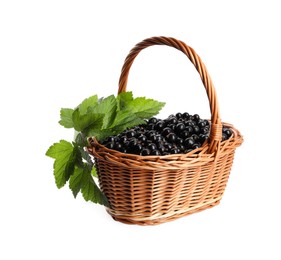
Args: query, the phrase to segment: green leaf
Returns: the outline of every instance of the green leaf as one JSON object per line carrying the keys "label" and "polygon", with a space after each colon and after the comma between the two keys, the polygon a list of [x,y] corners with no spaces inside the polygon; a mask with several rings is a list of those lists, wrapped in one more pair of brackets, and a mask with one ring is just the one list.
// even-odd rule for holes
{"label": "green leaf", "polygon": [[68,180],[71,174],[73,174],[77,151],[72,145],[72,144],[64,140],[60,140],[60,142],[59,143],[55,143],[47,150],[46,155],[50,157],[55,159],[54,166],[54,171],[55,181],[58,188],[59,188],[63,187]]}
{"label": "green leaf", "polygon": [[142,119],[141,119],[134,114],[130,111],[124,110],[118,112],[114,121],[111,128],[113,134],[117,134],[129,128],[138,125],[143,124],[146,122]]}
{"label": "green leaf", "polygon": [[71,175],[69,182],[69,187],[72,191],[75,198],[80,191],[82,187],[83,183],[83,178],[84,168],[81,168],[75,167],[73,175]]}
{"label": "green leaf", "polygon": [[164,102],[159,102],[155,100],[151,99],[148,99],[144,97],[138,97],[140,98],[136,98],[129,103],[127,109],[131,111],[136,115],[141,118],[149,118],[155,115],[157,115],[162,108],[165,104]]}
{"label": "green leaf", "polygon": [[98,178],[97,171],[95,167],[93,167],[91,171],[92,176]]}
{"label": "green leaf", "polygon": [[134,121],[135,120],[139,119],[138,118],[132,111],[128,110],[123,110],[118,112],[112,125],[111,128],[118,126],[127,124]]}
{"label": "green leaf", "polygon": [[75,142],[78,146],[83,147],[87,146],[88,144],[87,138],[80,132],[78,133],[77,134],[75,140]]}
{"label": "green leaf", "polygon": [[87,132],[87,136],[93,136],[97,138],[97,140],[102,141],[108,137],[112,135],[114,135],[114,133],[115,133],[113,129],[103,129],[105,130],[97,129],[90,129],[85,132]]}
{"label": "green leaf", "polygon": [[104,115],[91,112],[83,115],[82,116],[79,109],[76,109],[73,113],[72,117],[74,128],[75,130],[79,131],[83,131],[87,129],[86,133],[87,132],[91,129],[100,129],[102,125]]}
{"label": "green leaf", "polygon": [[92,202],[101,204],[106,206],[109,207],[109,203],[107,199],[103,193],[100,190],[93,179],[91,172],[88,168],[84,168],[83,177],[83,182],[81,190],[83,196],[86,201],[92,201]]}
{"label": "green leaf", "polygon": [[86,152],[84,147],[80,147],[78,148],[82,158],[91,166],[93,165],[93,163],[92,159],[87,151]]}
{"label": "green leaf", "polygon": [[88,109],[93,107],[97,105],[98,103],[98,97],[99,96],[96,95],[92,96],[84,100],[83,101],[78,107],[81,115],[83,115],[87,113]]}
{"label": "green leaf", "polygon": [[59,125],[60,124],[66,128],[73,128],[73,126],[72,115],[74,110],[73,109],[65,108],[61,108],[60,112],[60,116],[61,120],[59,121]]}
{"label": "green leaf", "polygon": [[109,127],[113,122],[116,115],[117,106],[117,102],[115,96],[113,95],[111,95],[101,100],[98,106],[95,107],[94,112],[101,114],[104,114],[102,129],[105,129]]}
{"label": "green leaf", "polygon": [[124,92],[120,93],[117,97],[117,102],[118,110],[125,110],[128,106],[129,103],[133,100],[133,96],[132,92]]}

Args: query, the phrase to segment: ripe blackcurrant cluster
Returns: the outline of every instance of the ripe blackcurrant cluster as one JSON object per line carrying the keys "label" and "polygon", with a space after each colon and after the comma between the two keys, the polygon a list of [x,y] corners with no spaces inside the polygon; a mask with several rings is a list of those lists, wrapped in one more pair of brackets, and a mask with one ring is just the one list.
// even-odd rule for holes
{"label": "ripe blackcurrant cluster", "polygon": [[[210,124],[208,120],[203,119],[202,120],[198,114],[191,115],[187,112],[183,113],[179,113],[172,115],[165,119],[158,119],[154,117],[150,118],[146,124],[133,127],[115,136],[111,136],[102,142],[107,148],[116,150],[125,153],[135,154],[144,156],[153,155],[157,155],[159,156],[172,154],[187,153],[202,146],[204,142],[208,139],[210,131]],[[232,129],[223,126],[222,141],[229,139],[232,134]]]}

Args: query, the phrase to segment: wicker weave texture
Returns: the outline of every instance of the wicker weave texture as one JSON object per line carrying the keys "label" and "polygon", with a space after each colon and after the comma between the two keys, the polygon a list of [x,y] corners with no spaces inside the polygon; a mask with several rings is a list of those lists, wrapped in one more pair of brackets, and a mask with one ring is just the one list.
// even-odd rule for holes
{"label": "wicker weave texture", "polygon": [[235,149],[242,144],[243,139],[238,130],[229,124],[223,123],[233,130],[233,137],[221,143],[221,133],[222,125],[219,115],[218,103],[213,85],[205,66],[194,50],[182,42],[172,38],[162,37],[154,37],[145,40],[132,49],[125,61],[120,78],[118,93],[126,91],[126,87],[129,70],[134,59],[141,50],[152,45],[166,45],[174,47],[185,53],[198,70],[210,102],[211,118],[211,132],[209,140],[201,147],[187,154],[181,154],[162,156],[141,156],[130,154],[126,154],[106,148],[95,139],[90,138],[90,145],[88,152],[94,156],[99,178],[100,187],[107,197],[111,206],[107,210],[114,219],[128,224],[153,225],[162,223],[212,207],[220,202],[226,187],[234,157]]}

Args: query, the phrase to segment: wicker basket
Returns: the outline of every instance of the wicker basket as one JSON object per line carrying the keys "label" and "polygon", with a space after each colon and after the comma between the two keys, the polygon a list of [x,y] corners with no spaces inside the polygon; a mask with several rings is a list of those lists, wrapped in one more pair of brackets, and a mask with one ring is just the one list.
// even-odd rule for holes
{"label": "wicker basket", "polygon": [[130,68],[135,58],[141,50],[153,45],[165,45],[173,47],[183,52],[195,66],[205,87],[209,99],[211,115],[211,131],[209,139],[203,146],[189,153],[161,156],[141,156],[130,154],[126,154],[106,148],[95,139],[90,140],[91,146],[87,149],[94,156],[98,172],[100,187],[109,200],[111,208],[107,208],[108,213],[116,220],[130,224],[153,225],[162,223],[215,206],[219,203],[223,195],[229,176],[234,157],[235,150],[243,141],[241,134],[232,125],[223,123],[232,129],[233,133],[231,138],[222,142],[222,125],[219,115],[218,103],[214,87],[205,66],[193,49],[182,42],[173,38],[161,37],[152,37],[141,42],[134,47],[125,60],[120,78],[118,93],[126,91],[126,86]]}

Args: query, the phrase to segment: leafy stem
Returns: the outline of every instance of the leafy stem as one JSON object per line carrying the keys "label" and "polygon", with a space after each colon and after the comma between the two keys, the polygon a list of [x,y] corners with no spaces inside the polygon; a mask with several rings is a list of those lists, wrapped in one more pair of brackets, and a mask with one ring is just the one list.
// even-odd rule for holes
{"label": "leafy stem", "polygon": [[62,188],[69,181],[69,186],[75,198],[80,191],[85,200],[104,205],[110,207],[109,203],[105,195],[101,191],[95,182],[93,177],[97,177],[96,169],[93,161],[90,155],[85,149],[88,145],[88,137],[95,136],[100,142],[110,136],[119,134],[128,128],[145,123],[145,120],[159,113],[165,103],[143,97],[133,98],[132,92],[121,93],[116,97],[113,95],[100,99],[95,95],[86,99],[74,109],[66,108],[62,108],[60,112],[60,119],[59,123],[66,128],[75,128],[75,140],[71,143],[62,139],[57,143],[55,143],[47,149],[46,155],[54,159],[54,175],[56,184],[58,188]]}

